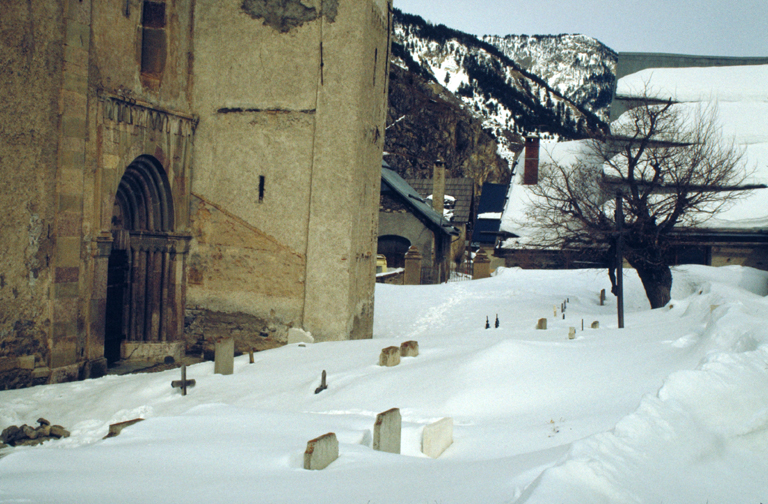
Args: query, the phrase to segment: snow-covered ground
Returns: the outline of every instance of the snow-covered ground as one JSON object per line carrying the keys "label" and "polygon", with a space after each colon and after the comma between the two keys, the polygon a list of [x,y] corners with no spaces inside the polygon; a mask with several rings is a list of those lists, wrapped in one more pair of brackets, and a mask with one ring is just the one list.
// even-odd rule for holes
{"label": "snow-covered ground", "polygon": [[[614,299],[600,307],[597,293],[610,285],[603,270],[549,271],[502,270],[490,279],[433,286],[377,286],[374,340],[292,345],[258,354],[251,366],[247,356],[237,357],[233,376],[214,375],[212,362],[187,368],[198,384],[184,397],[170,386],[179,371],[123,376],[0,392],[0,426],[33,424],[42,416],[71,430],[71,437],[34,447],[5,448],[0,457],[0,502],[69,503],[357,503],[739,503],[768,503],[768,288],[768,273],[746,268],[675,267],[672,303],[662,309],[650,310],[636,275],[626,271],[626,329],[617,329]],[[403,420],[401,456],[371,450],[374,416],[393,407],[400,408]],[[438,460],[420,454],[420,434],[425,424],[447,416],[454,418],[454,443]],[[340,440],[340,457],[323,471],[303,470],[303,452],[309,440],[332,430]],[[420,355],[391,368],[377,366],[380,349],[410,339],[419,341]],[[109,424],[138,417],[147,419],[104,441]],[[322,369],[328,372],[328,389],[315,395]],[[498,313],[500,328],[484,330],[486,315],[493,322]],[[548,330],[535,330],[537,318],[548,317]],[[569,298],[564,321],[558,307]],[[568,340],[569,326],[577,327],[576,339]]]}

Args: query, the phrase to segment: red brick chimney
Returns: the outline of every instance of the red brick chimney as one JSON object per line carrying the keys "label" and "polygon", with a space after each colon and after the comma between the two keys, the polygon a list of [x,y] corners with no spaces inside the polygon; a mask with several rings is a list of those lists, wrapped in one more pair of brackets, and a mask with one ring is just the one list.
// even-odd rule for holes
{"label": "red brick chimney", "polygon": [[534,185],[538,183],[539,153],[539,137],[527,137],[525,144],[525,157],[524,164],[523,185]]}

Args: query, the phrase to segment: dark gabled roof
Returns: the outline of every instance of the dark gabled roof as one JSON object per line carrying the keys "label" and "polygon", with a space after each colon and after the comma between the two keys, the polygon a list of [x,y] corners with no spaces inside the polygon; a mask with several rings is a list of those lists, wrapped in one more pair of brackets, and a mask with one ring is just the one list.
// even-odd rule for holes
{"label": "dark gabled roof", "polygon": [[383,162],[381,171],[382,175],[382,189],[385,185],[402,199],[412,210],[421,219],[431,228],[447,235],[455,236],[459,235],[459,230],[450,224],[443,216],[438,214],[426,200],[421,196],[403,179],[395,172],[388,168],[387,164]]}
{"label": "dark gabled roof", "polygon": [[472,239],[472,244],[495,244],[499,232],[501,220],[499,219],[477,219],[473,230]]}
{"label": "dark gabled roof", "polygon": [[505,207],[509,185],[501,184],[484,183],[478,207],[478,218],[476,219],[472,236],[472,242],[480,244],[495,244],[497,237],[500,233],[501,218],[480,218],[483,213],[495,213],[501,215]]}
{"label": "dark gabled roof", "polygon": [[[452,222],[459,224],[465,224],[471,222],[473,201],[474,197],[474,181],[469,178],[447,178],[445,182],[445,194],[454,197],[456,200]],[[425,198],[433,193],[433,186],[432,179],[407,179],[406,182]]]}
{"label": "dark gabled roof", "polygon": [[478,214],[490,212],[503,212],[506,202],[509,186],[504,184],[483,183],[482,192],[478,207]]}

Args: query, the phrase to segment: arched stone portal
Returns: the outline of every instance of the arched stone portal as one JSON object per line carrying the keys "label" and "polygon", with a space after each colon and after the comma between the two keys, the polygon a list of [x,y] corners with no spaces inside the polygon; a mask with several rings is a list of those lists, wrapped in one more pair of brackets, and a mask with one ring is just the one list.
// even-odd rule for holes
{"label": "arched stone portal", "polygon": [[186,250],[188,237],[174,233],[174,203],[170,184],[163,168],[157,160],[150,156],[139,156],[128,166],[119,183],[114,202],[111,224],[112,244],[107,271],[107,294],[104,333],[104,356],[110,363],[120,359],[138,358],[142,359],[163,358],[166,354],[178,356],[180,344],[168,344],[180,339],[183,329],[183,262],[180,257]]}

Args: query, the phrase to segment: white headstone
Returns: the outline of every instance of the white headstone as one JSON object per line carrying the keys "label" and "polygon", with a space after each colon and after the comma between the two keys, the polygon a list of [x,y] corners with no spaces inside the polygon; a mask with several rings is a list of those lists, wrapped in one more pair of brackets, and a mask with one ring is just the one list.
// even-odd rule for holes
{"label": "white headstone", "polygon": [[217,374],[228,375],[233,374],[234,366],[234,337],[222,337],[215,340],[214,373]]}
{"label": "white headstone", "polygon": [[432,458],[438,458],[453,442],[453,421],[451,417],[446,417],[424,427],[422,435],[422,453]]}
{"label": "white headstone", "polygon": [[373,449],[390,453],[400,454],[401,450],[401,416],[398,408],[394,408],[378,414],[374,425],[373,442]]}
{"label": "white headstone", "polygon": [[312,335],[308,332],[300,328],[290,328],[288,331],[287,342],[288,344],[299,343],[314,343],[314,339]]}
{"label": "white headstone", "polygon": [[339,445],[335,433],[328,433],[324,435],[312,440],[307,443],[307,447],[304,454],[304,469],[311,470],[320,470],[325,468],[338,458],[339,452]]}

